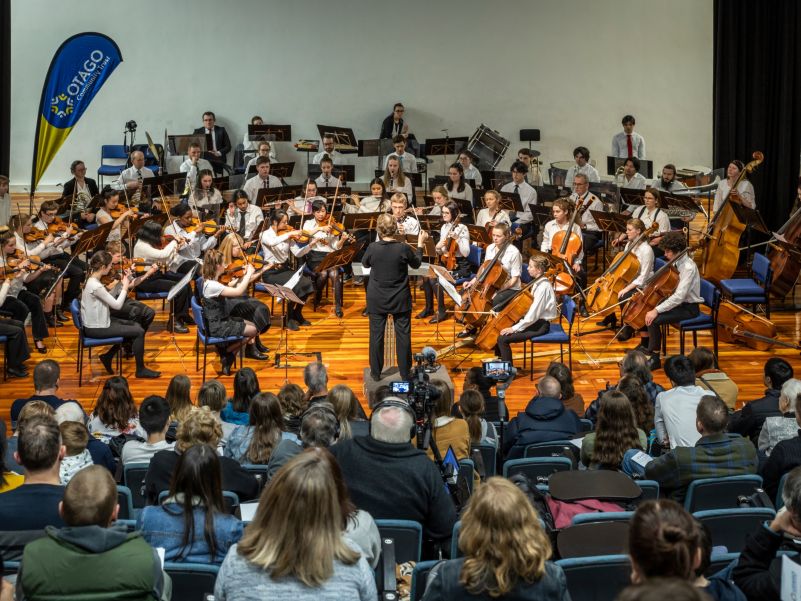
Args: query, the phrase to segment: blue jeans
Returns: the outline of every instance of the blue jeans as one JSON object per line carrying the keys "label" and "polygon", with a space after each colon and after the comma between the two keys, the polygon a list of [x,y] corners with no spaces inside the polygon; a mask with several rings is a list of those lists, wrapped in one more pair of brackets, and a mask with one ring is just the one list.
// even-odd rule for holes
{"label": "blue jeans", "polygon": [[639,449],[630,449],[625,452],[623,459],[621,463],[621,468],[623,472],[632,477],[637,476],[641,478],[645,476],[645,467],[644,467],[632,460],[637,453],[643,452]]}

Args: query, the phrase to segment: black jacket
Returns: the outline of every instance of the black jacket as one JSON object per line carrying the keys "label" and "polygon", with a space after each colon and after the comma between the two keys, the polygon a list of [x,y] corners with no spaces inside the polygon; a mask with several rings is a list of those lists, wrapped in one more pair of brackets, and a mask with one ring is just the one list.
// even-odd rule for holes
{"label": "black jacket", "polygon": [[[384,119],[382,123],[379,139],[393,139],[393,126],[394,122],[392,113],[389,116]],[[403,128],[404,122],[402,118],[399,121],[399,126],[398,131],[401,132]]]}
{"label": "black jacket", "polygon": [[395,241],[378,241],[370,244],[363,257],[362,262],[365,267],[371,268],[370,276],[366,292],[368,312],[378,314],[397,314],[411,311],[412,307],[411,293],[409,289],[408,268],[418,268],[422,262],[422,249],[413,250],[408,244]]}
{"label": "black jacket", "polygon": [[409,443],[394,444],[381,442],[368,436],[340,441],[329,449],[336,458],[340,466],[352,500],[358,508],[367,511],[375,519],[396,519],[416,521],[422,525],[425,537],[444,544],[450,539],[453,526],[457,518],[453,502],[448,494],[438,469],[423,451],[417,449]]}
{"label": "black jacket", "polygon": [[[226,161],[227,153],[231,151],[232,146],[229,137],[225,128],[221,126],[215,125],[214,128],[217,149],[221,154],[220,158],[208,153],[211,156],[213,160],[225,163]],[[193,134],[198,135],[205,135],[205,126],[194,130]],[[213,150],[210,147],[207,151]]]}
{"label": "black jacket", "polygon": [[782,543],[783,537],[769,529],[766,525],[760,525],[758,529],[747,538],[745,546],[741,552],[738,562],[732,573],[732,579],[745,595],[749,601],[779,601],[780,597],[781,569],[781,563],[775,556]]}
{"label": "black jacket", "polygon": [[544,442],[569,439],[582,429],[580,420],[574,412],[566,408],[560,399],[548,397],[535,397],[528,404],[524,412],[519,414],[509,422],[504,444],[504,451],[508,459],[521,458],[527,445]]}
{"label": "black jacket", "polygon": [[[62,195],[64,197],[71,197],[75,191],[75,177],[64,183]],[[85,182],[91,196],[94,197],[99,194],[99,189],[97,183],[92,178],[85,177]]]}
{"label": "black jacket", "polygon": [[799,430],[799,436],[789,439],[781,441],[775,446],[770,455],[762,467],[761,474],[763,478],[763,489],[769,496],[771,501],[775,501],[778,490],[778,486],[782,476],[801,464],[801,430]]}
{"label": "black jacket", "polygon": [[749,402],[739,411],[731,415],[728,426],[728,431],[750,438],[756,447],[758,443],[758,438],[766,417],[783,415],[779,409],[779,402],[780,390],[768,389],[762,398]]}

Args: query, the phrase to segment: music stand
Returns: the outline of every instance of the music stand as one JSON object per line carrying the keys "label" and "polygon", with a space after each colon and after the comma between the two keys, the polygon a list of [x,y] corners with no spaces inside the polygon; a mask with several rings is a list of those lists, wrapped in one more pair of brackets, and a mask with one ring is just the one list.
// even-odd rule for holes
{"label": "music stand", "polygon": [[[455,281],[450,272],[445,267],[431,262],[429,266],[428,276],[434,278],[436,282],[437,288],[443,290],[454,302],[457,307],[461,307],[462,300],[455,288]],[[435,330],[435,339],[441,339],[445,342],[446,338],[440,334],[438,320]],[[438,310],[442,313],[442,306]]]}
{"label": "music stand", "polygon": [[486,227],[474,225],[475,224],[465,224],[469,232],[471,241],[475,241],[476,243],[481,244],[485,246],[491,244],[491,237]]}
{"label": "music stand", "polygon": [[518,193],[510,192],[499,192],[501,199],[500,197],[499,207],[504,210],[519,213],[524,211],[520,195]]}
{"label": "music stand", "polygon": [[616,210],[619,210],[619,187],[613,182],[591,182],[589,185],[589,191],[594,194],[606,205],[612,204]]}
{"label": "music stand", "polygon": [[94,253],[99,250],[103,250],[108,236],[112,229],[113,221],[100,225],[96,228],[92,230],[88,230],[84,232],[72,248],[70,253],[74,256],[90,252]]}
{"label": "music stand", "polygon": [[542,229],[547,223],[553,219],[552,212],[548,207],[541,206],[537,204],[530,203],[528,206],[532,216],[532,222],[537,224],[538,228]]}
{"label": "music stand", "polygon": [[[345,181],[353,181],[355,178],[355,165],[334,165],[331,173],[334,178],[339,178],[343,173],[345,177]],[[308,167],[308,178],[313,179],[313,180],[320,176],[322,172],[320,164],[310,164]]]}
{"label": "music stand", "polygon": [[352,129],[338,126],[330,126],[317,124],[317,128],[321,140],[326,137],[333,137],[335,145],[334,149],[342,154],[354,154],[358,151],[357,139]]}
{"label": "music stand", "polygon": [[[168,292],[166,299],[170,304],[170,322],[173,326],[169,331],[169,341],[174,347],[178,354],[183,371],[186,372],[185,366],[182,359],[185,355],[178,345],[175,334],[175,317],[174,298],[189,284],[198,268],[200,264],[196,264],[177,282],[173,286]],[[153,357],[154,361],[164,350],[163,348]]]}
{"label": "music stand", "polygon": [[283,181],[287,178],[292,177],[294,170],[295,166],[295,162],[290,162],[272,163],[270,167],[270,173]]}
{"label": "music stand", "polygon": [[359,140],[357,146],[357,157],[377,157],[377,168],[380,168],[382,164],[382,157],[392,151],[391,140],[386,140],[390,142],[390,147],[387,153],[385,141],[381,139],[372,139],[368,140]]}
{"label": "music stand", "polygon": [[620,214],[602,211],[590,210],[590,212],[599,228],[606,233],[626,233],[626,227],[627,217]]}
{"label": "music stand", "polygon": [[266,124],[258,125],[248,124],[248,137],[251,142],[261,141],[274,142],[289,142],[292,140],[291,125],[284,125]]}
{"label": "music stand", "polygon": [[370,231],[375,230],[378,217],[384,213],[377,212],[379,213],[346,213],[343,217],[343,224],[346,230],[351,232],[360,231]]}
{"label": "music stand", "polygon": [[364,245],[358,241],[357,243],[346,245],[339,249],[327,254],[315,270],[316,273],[321,273],[328,270],[342,268],[353,262],[355,256],[361,249]]}
{"label": "music stand", "polygon": [[736,202],[728,202],[737,218],[746,226],[746,265],[749,265],[751,245],[750,243],[751,237],[751,231],[754,230],[766,235],[771,235],[771,232],[764,222],[758,210],[752,209]]}
{"label": "music stand", "polygon": [[506,171],[480,170],[485,190],[492,188],[498,190],[508,183],[512,181],[511,173]]}
{"label": "music stand", "polygon": [[538,204],[542,204],[554,201],[561,198],[568,198],[571,194],[571,190],[565,187],[551,184],[544,184],[539,186],[534,186],[537,196],[537,200]]}
{"label": "music stand", "polygon": [[[621,204],[620,209],[628,210],[628,206],[641,206],[645,204],[643,198],[644,196],[645,190],[641,190],[626,188],[620,188]],[[664,209],[668,207],[659,207]],[[624,205],[626,205],[624,209]]]}
{"label": "music stand", "polygon": [[[289,363],[289,357],[296,357],[300,356],[309,357],[315,357],[318,362],[322,362],[322,354],[318,351],[311,352],[297,351],[290,351],[289,346],[289,331],[287,327],[288,317],[287,308],[289,301],[302,305],[306,304],[294,293],[292,289],[284,286],[264,283],[263,287],[270,295],[281,300],[282,304],[281,331],[278,347],[280,349],[283,340],[284,351],[275,353],[275,360],[274,367],[277,369],[284,368],[285,372],[285,381],[288,381],[288,368],[293,367]],[[283,356],[284,361],[282,366],[281,360]]]}
{"label": "music stand", "polygon": [[447,173],[448,163],[447,156],[450,154],[458,155],[467,145],[469,137],[464,136],[460,137],[451,137],[428,139],[425,140],[426,157],[437,156],[442,156],[444,161],[444,172]]}
{"label": "music stand", "polygon": [[190,134],[188,135],[172,135],[168,136],[168,147],[171,155],[187,155],[189,146],[193,143],[199,144],[202,152],[205,153],[207,149],[207,142],[205,134]]}
{"label": "music stand", "polygon": [[[624,165],[628,158],[625,158],[607,156],[607,174],[614,176],[620,168]],[[640,169],[638,172],[648,179],[653,179],[653,161],[644,159],[639,159],[640,165]]]}

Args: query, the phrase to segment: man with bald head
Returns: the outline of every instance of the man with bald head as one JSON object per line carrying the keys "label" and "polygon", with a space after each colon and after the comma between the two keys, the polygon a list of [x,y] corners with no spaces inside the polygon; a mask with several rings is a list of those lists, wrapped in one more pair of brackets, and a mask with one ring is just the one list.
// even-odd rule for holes
{"label": "man with bald head", "polygon": [[171,587],[169,579],[162,571],[158,554],[142,537],[140,533],[128,533],[125,527],[113,527],[119,511],[116,485],[109,471],[99,466],[90,466],[80,471],[71,479],[64,492],[63,500],[59,505],[59,512],[67,528],[47,527],[46,536],[28,544],[25,548],[17,577],[17,599],[76,599],[80,598],[127,599],[171,599]]}
{"label": "man with bald head", "polygon": [[130,192],[140,187],[144,179],[155,177],[153,171],[146,167],[144,153],[138,150],[134,150],[130,155],[130,160],[132,166],[122,171],[118,179],[112,183],[112,187],[119,190],[126,189]]}
{"label": "man with bald head", "polygon": [[376,519],[399,519],[416,521],[422,524],[424,537],[424,558],[433,558],[437,547],[447,549],[454,524],[457,518],[453,502],[447,493],[439,470],[423,451],[418,449],[410,442],[413,435],[414,416],[407,402],[397,397],[388,397],[375,407],[371,417],[369,435],[341,441],[329,448],[339,463],[352,500],[358,508],[367,511]]}
{"label": "man with bald head", "polygon": [[537,383],[537,395],[530,400],[525,410],[509,422],[503,450],[507,459],[523,458],[525,447],[532,444],[573,438],[581,429],[580,418],[563,404],[560,382],[551,376],[545,376]]}

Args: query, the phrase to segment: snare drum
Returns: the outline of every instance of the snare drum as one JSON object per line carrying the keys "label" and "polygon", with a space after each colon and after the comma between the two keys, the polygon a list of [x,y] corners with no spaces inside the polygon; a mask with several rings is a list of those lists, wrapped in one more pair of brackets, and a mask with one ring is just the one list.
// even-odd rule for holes
{"label": "snare drum", "polygon": [[482,169],[488,170],[493,169],[499,164],[508,150],[510,142],[504,138],[496,131],[491,129],[483,124],[481,124],[469,140],[467,146],[467,150],[477,158]]}

